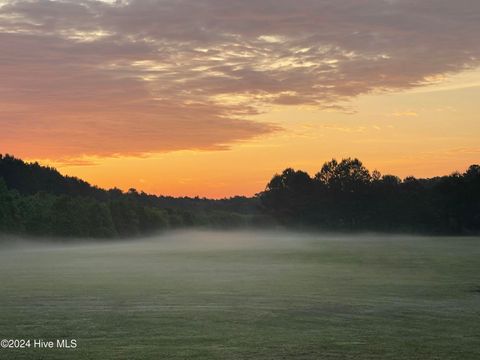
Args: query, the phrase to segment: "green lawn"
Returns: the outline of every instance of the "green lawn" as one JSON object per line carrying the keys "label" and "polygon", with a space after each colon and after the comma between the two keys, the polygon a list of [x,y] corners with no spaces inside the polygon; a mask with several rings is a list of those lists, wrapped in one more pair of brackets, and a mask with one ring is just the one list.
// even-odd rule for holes
{"label": "green lawn", "polygon": [[427,237],[347,236],[342,237],[284,233],[214,232],[180,232],[156,238],[126,242],[82,245],[29,245],[0,247],[0,339],[23,338],[51,340],[59,338],[78,339],[76,350],[20,350],[0,349],[0,359],[351,359],[460,359],[480,359],[480,238]]}

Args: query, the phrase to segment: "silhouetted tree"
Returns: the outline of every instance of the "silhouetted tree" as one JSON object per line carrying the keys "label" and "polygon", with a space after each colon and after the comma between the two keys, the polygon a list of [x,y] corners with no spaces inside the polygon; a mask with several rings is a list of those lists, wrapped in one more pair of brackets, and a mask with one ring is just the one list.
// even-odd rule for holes
{"label": "silhouetted tree", "polygon": [[264,206],[276,212],[275,216],[283,222],[295,219],[300,220],[307,216],[311,203],[311,194],[313,190],[313,185],[312,180],[306,172],[300,171],[296,171],[288,167],[282,174],[274,176],[271,181],[267,184],[266,191],[263,195],[262,200]]}
{"label": "silhouetted tree", "polygon": [[449,176],[429,179],[416,179],[410,176],[404,180],[392,175],[382,175],[377,171],[370,173],[358,159],[347,158],[339,162],[334,159],[324,164],[312,180],[307,173],[287,169],[280,175],[275,175],[268,184],[264,192],[259,195],[264,211],[275,217],[279,222],[293,226],[304,225],[333,230],[359,230],[396,232],[401,231],[427,233],[464,234],[480,232],[480,167],[474,164],[463,174],[455,173]]}

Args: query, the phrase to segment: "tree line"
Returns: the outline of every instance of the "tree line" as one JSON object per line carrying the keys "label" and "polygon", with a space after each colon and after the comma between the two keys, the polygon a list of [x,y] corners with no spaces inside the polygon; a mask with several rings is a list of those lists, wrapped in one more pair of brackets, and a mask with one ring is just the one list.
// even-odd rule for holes
{"label": "tree line", "polygon": [[289,168],[274,176],[263,191],[251,198],[241,196],[217,200],[185,197],[179,198],[152,195],[132,189],[126,192],[117,189],[103,190],[77,178],[61,175],[56,169],[35,163],[27,163],[10,155],[0,155],[0,232],[42,236],[107,238],[143,235],[166,229],[204,226],[221,228],[271,226],[281,225],[290,228],[303,228],[330,231],[370,231],[436,234],[480,234],[480,165],[472,165],[465,172],[427,179],[408,177],[403,180],[394,175],[382,175],[377,171],[370,172],[358,159],[333,160],[326,162],[313,177],[303,171]]}
{"label": "tree line", "polygon": [[339,162],[334,159],[324,164],[312,178],[308,173],[289,168],[274,176],[259,196],[264,211],[286,226],[297,227],[306,227],[334,231],[366,231],[403,232],[433,234],[480,234],[480,165],[472,165],[463,173],[456,172],[451,175],[426,179],[418,179],[414,177],[401,178],[391,175],[382,175],[377,171],[370,172],[358,159],[347,158]]}
{"label": "tree line", "polygon": [[223,228],[228,227],[238,227],[262,224],[268,220],[258,211],[258,200],[244,197],[216,200],[201,198],[176,198],[151,195],[131,189],[125,193],[118,189],[103,190],[75,177],[63,176],[54,168],[42,166],[37,163],[27,163],[10,155],[0,155],[0,232],[5,233],[43,236],[104,238],[137,236],[167,229],[204,226]]}

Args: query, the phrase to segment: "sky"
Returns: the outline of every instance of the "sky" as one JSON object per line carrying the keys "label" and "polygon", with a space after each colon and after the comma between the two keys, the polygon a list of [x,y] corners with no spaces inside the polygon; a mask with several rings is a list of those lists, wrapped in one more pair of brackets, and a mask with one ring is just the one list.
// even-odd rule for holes
{"label": "sky", "polygon": [[252,195],[263,190],[270,177],[288,167],[306,170],[313,176],[330,158],[359,157],[369,169],[396,175],[426,177],[447,174],[480,162],[480,38],[480,0],[247,0],[52,0],[32,1],[0,0],[0,152],[57,167],[61,173],[76,176],[102,187],[136,188],[150,193],[181,196],[227,197],[234,195]]}

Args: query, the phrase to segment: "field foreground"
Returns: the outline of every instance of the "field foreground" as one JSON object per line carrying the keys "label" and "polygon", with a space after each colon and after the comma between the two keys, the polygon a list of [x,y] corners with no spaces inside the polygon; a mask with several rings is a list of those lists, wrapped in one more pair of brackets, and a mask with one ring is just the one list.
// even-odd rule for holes
{"label": "field foreground", "polygon": [[0,339],[77,339],[77,349],[0,349],[0,359],[322,359],[480,359],[480,238],[386,237],[381,235],[339,236],[268,232],[220,232],[192,231],[174,233],[136,241],[69,245],[35,244],[24,242],[19,246],[0,246]]}

